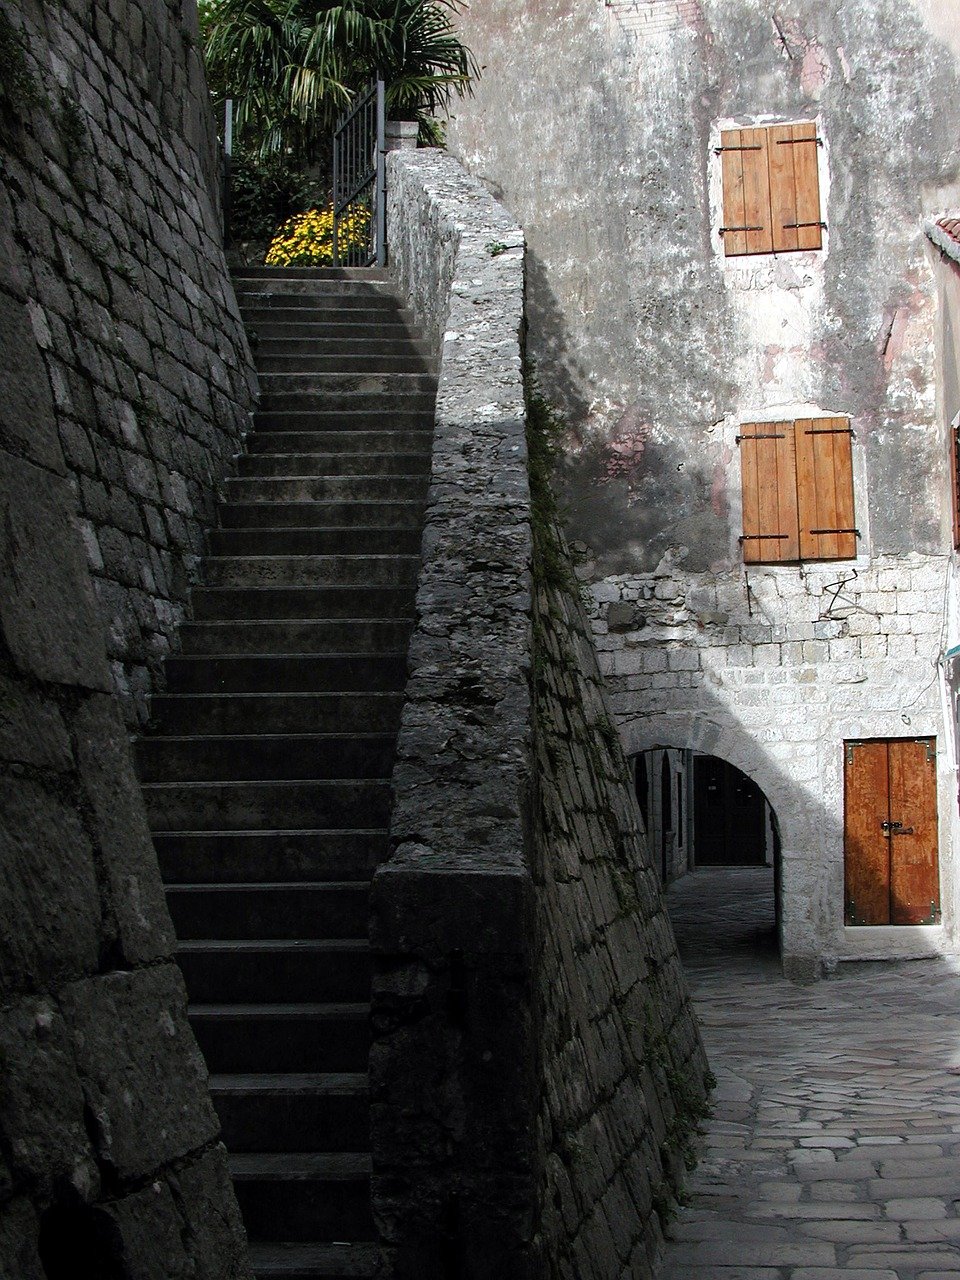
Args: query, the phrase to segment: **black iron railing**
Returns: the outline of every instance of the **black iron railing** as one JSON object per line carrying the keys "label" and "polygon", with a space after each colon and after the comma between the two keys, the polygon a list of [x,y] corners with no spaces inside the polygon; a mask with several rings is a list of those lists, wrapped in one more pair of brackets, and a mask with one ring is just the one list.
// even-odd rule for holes
{"label": "black iron railing", "polygon": [[347,115],[341,119],[334,133],[333,202],[334,209],[333,260],[335,266],[384,266],[386,261],[385,229],[386,225],[385,178],[385,85],[379,80],[372,84]]}

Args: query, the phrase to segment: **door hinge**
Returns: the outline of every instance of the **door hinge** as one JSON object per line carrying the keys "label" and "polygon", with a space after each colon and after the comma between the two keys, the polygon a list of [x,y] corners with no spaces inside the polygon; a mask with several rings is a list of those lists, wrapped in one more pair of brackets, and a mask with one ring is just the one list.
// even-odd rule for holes
{"label": "door hinge", "polygon": [[929,925],[936,925],[942,923],[942,914],[940,905],[935,900],[931,900],[930,907],[930,917],[921,923]]}
{"label": "door hinge", "polygon": [[730,233],[753,232],[760,232],[766,229],[762,226],[732,226],[730,227],[721,227],[719,231],[720,236]]}
{"label": "door hinge", "polygon": [[781,225],[783,229],[792,229],[819,228],[823,230],[827,230],[827,225],[825,221],[809,221],[805,222],[789,222]]}
{"label": "door hinge", "polygon": [[846,745],[846,763],[851,766],[854,762],[854,754],[855,748],[862,744],[857,741],[849,741]]}
{"label": "door hinge", "polygon": [[775,439],[785,439],[785,433],[761,433],[753,435],[737,435],[734,442],[738,445],[743,441]]}
{"label": "door hinge", "polygon": [[815,528],[807,531],[811,535],[848,534],[855,534],[858,538],[861,536],[860,531],[856,528]]}
{"label": "door hinge", "polygon": [[726,152],[760,151],[763,149],[762,144],[745,144],[743,145],[725,145],[714,148],[715,154],[719,155]]}
{"label": "door hinge", "polygon": [[813,137],[793,139],[777,139],[777,145],[799,145],[807,143],[814,143],[819,146],[824,146],[823,139],[818,136]]}

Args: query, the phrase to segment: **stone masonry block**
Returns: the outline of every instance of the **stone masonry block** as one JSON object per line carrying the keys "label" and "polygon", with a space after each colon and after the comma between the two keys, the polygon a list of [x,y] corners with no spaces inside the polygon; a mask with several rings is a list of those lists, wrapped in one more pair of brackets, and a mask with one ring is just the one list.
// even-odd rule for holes
{"label": "stone masonry block", "polygon": [[102,628],[91,585],[79,532],[71,516],[74,500],[68,483],[19,459],[4,455],[0,461],[0,626],[15,663],[24,672],[41,679],[99,689],[109,689],[109,675],[104,652]]}
{"label": "stone masonry block", "polygon": [[5,1148],[10,1154],[14,1177],[47,1195],[59,1180],[66,1180],[83,1196],[97,1189],[98,1176],[84,1122],[84,1099],[66,1025],[54,1002],[41,997],[30,997],[7,1007],[0,1018],[0,1073],[4,1083],[0,1096],[0,1128]]}
{"label": "stone masonry block", "polygon": [[0,1205],[0,1280],[47,1280],[47,1274],[41,1262],[37,1249],[39,1224],[33,1204],[24,1196]]}
{"label": "stone masonry block", "polygon": [[63,990],[62,1005],[71,1032],[86,1101],[96,1125],[98,1155],[122,1180],[143,1177],[213,1140],[219,1127],[206,1087],[206,1069],[186,1019],[186,998],[180,971],[172,964],[156,968],[106,975],[73,984]]}
{"label": "stone masonry block", "polygon": [[0,989],[14,991],[27,985],[44,986],[59,976],[73,977],[96,968],[99,952],[100,904],[91,846],[76,811],[34,781],[23,778],[0,779]]}
{"label": "stone masonry block", "polygon": [[0,760],[64,772],[71,768],[73,759],[70,743],[59,707],[54,701],[5,676],[0,674]]}
{"label": "stone masonry block", "polygon": [[82,786],[92,809],[94,833],[101,848],[108,901],[116,920],[122,954],[129,963],[142,963],[172,954],[174,937],[130,747],[116,704],[109,696],[93,695],[78,711],[72,725]]}

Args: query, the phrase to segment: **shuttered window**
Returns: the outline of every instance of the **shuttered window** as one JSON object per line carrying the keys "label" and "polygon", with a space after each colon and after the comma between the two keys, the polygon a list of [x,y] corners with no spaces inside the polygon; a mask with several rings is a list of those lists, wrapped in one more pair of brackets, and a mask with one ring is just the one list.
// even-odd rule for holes
{"label": "shuttered window", "polygon": [[950,463],[953,518],[953,525],[954,547],[960,550],[960,427],[952,427],[950,433]]}
{"label": "shuttered window", "polygon": [[852,461],[852,431],[847,417],[744,424],[740,435],[743,511],[742,553],[745,563],[768,563],[844,559],[856,557],[858,532],[855,525]]}
{"label": "shuttered window", "polygon": [[733,256],[821,249],[824,224],[822,219],[818,164],[818,140],[815,122],[723,131],[721,137],[723,196],[723,224],[721,231],[726,256]]}

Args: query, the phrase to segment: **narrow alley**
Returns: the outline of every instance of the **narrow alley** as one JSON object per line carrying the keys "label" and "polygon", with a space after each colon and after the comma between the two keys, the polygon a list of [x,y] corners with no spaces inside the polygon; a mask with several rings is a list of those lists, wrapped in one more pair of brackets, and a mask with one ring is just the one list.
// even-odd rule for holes
{"label": "narrow alley", "polygon": [[668,894],[670,910],[717,1085],[713,1117],[706,1122],[700,1164],[690,1179],[688,1200],[670,1227],[663,1280],[946,1280],[960,1276],[960,980],[957,963],[947,960],[846,964],[816,986],[796,986],[781,978],[775,947],[772,876],[768,869],[704,868],[673,884]]}

